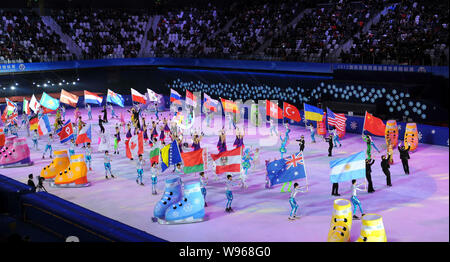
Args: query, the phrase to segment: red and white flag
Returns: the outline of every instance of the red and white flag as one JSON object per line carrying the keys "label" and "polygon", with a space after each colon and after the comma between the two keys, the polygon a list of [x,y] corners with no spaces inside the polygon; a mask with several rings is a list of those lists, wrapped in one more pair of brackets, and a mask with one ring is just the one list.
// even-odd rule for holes
{"label": "red and white flag", "polygon": [[274,118],[278,119],[282,119],[283,117],[283,110],[276,104],[268,100],[266,100],[266,114],[271,117]]}
{"label": "red and white flag", "polygon": [[146,99],[144,95],[135,90],[136,89],[131,88],[132,100],[134,102],[136,102],[144,104],[146,103]]}
{"label": "red and white flag", "polygon": [[283,103],[283,113],[286,118],[296,121],[296,122],[300,122],[301,119],[299,110],[294,106],[288,103],[284,102]]}
{"label": "red and white flag", "polygon": [[191,92],[186,89],[186,104],[190,105],[194,107],[198,106],[197,105],[197,97]]}
{"label": "red and white flag", "polygon": [[73,107],[76,107],[78,102],[79,97],[78,96],[66,91],[63,89],[61,89],[60,100],[60,102],[67,104]]}
{"label": "red and white flag", "polygon": [[34,113],[37,113],[39,109],[40,105],[40,104],[37,100],[34,94],[33,94],[30,101],[29,106],[31,110],[33,110]]}
{"label": "red and white flag", "polygon": [[231,150],[219,153],[220,154],[211,154],[212,159],[215,161],[216,169],[216,174],[221,174],[227,172],[239,173],[241,169],[241,147],[238,147],[238,148]]}
{"label": "red and white flag", "polygon": [[137,159],[139,154],[143,154],[143,133],[139,131],[138,135],[135,135],[130,138],[130,139],[125,141],[126,149],[126,156],[129,158]]}

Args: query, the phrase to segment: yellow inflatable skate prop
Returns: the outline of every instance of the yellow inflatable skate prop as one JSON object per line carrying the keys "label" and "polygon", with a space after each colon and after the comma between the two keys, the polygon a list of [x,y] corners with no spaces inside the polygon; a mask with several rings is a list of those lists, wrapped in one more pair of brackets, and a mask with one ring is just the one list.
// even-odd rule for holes
{"label": "yellow inflatable skate prop", "polygon": [[385,133],[385,138],[387,146],[389,144],[388,142],[389,140],[393,148],[397,147],[398,141],[398,134],[399,134],[397,125],[396,120],[388,120],[386,124]]}
{"label": "yellow inflatable skate prop", "polygon": [[416,123],[407,123],[406,125],[404,137],[404,145],[406,149],[408,147],[408,143],[410,146],[410,150],[411,152],[417,149],[419,140],[418,137],[418,132]]}
{"label": "yellow inflatable skate prop", "polygon": [[60,172],[64,170],[68,167],[70,163],[67,150],[61,150],[59,151],[54,151],[53,154],[54,154],[54,158],[50,164],[44,167],[41,171],[41,172],[40,176],[46,179],[46,180],[50,179],[54,179]]}
{"label": "yellow inflatable skate prop", "polygon": [[374,214],[367,214],[362,217],[362,223],[361,232],[359,237],[356,242],[387,242],[387,239],[383,223],[382,218],[380,215]]}
{"label": "yellow inflatable skate prop", "polygon": [[87,168],[83,154],[76,155],[71,155],[71,162],[69,166],[58,174],[55,178],[53,183],[51,183],[51,186],[56,187],[85,187],[90,185],[87,179]]}
{"label": "yellow inflatable skate prop", "polygon": [[350,232],[352,225],[352,209],[351,202],[346,199],[337,199],[334,201],[332,217],[330,225],[330,229],[327,240],[329,242],[348,242],[350,239]]}

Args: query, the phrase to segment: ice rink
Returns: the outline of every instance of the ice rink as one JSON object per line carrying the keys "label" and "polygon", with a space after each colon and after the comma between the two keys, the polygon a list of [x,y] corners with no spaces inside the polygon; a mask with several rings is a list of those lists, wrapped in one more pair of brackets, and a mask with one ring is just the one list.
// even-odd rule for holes
{"label": "ice rink", "polygon": [[[120,155],[114,155],[111,146],[112,172],[118,178],[106,180],[103,165],[103,153],[97,151],[98,143],[98,120],[99,108],[93,108],[92,132],[93,138],[93,171],[87,172],[91,186],[83,188],[52,188],[46,183],[46,189],[51,193],[106,216],[170,241],[213,241],[226,242],[249,241],[326,241],[335,197],[331,196],[331,184],[329,180],[329,161],[338,157],[344,157],[366,149],[365,143],[359,134],[348,134],[341,140],[342,146],[333,150],[333,157],[327,157],[328,144],[319,138],[315,144],[311,143],[310,132],[303,127],[291,126],[290,140],[287,154],[297,152],[299,147],[295,140],[305,135],[306,144],[304,155],[309,187],[308,193],[298,193],[296,198],[299,205],[298,213],[302,217],[294,221],[288,220],[290,210],[289,193],[280,193],[280,184],[270,189],[265,189],[265,159],[279,158],[280,141],[275,145],[260,147],[259,143],[262,135],[247,135],[244,139],[244,146],[259,147],[261,152],[258,165],[252,168],[248,178],[248,189],[235,188],[233,192],[234,198],[232,206],[235,212],[229,214],[224,211],[226,202],[224,178],[222,175],[217,181],[212,171],[208,172],[206,220],[201,223],[173,225],[161,225],[151,221],[154,206],[160,199],[164,189],[164,178],[170,174],[171,168],[158,177],[157,196],[152,195],[148,163],[144,170],[144,186],[137,185],[135,181],[137,175],[134,163],[125,157],[125,134],[121,128]],[[380,165],[381,154],[374,151],[375,163],[372,167],[372,177],[376,193],[358,192],[364,213],[374,213],[382,215],[388,241],[449,241],[449,147],[420,144],[418,149],[412,153],[409,163],[411,175],[404,175],[398,151],[394,149],[394,164],[391,169],[393,187],[388,188]],[[0,169],[0,173],[26,183],[29,172],[38,177],[42,168],[50,163],[50,158],[42,159],[42,154],[46,141],[46,136],[40,138],[38,151],[32,149],[31,137],[28,138],[33,166]],[[217,133],[203,138],[200,145],[211,153],[217,153],[216,145],[218,138]],[[338,185],[341,198],[351,199],[350,182]],[[361,221],[354,221],[351,231],[351,241],[355,241],[360,233]],[[117,119],[112,119],[108,112],[109,123],[104,126],[112,136]],[[235,137],[231,130],[227,131],[227,147],[231,150]],[[375,142],[384,155],[384,137],[374,137]],[[196,173],[182,177],[184,182],[200,179]],[[68,149],[68,145],[64,145],[55,140],[53,150]],[[124,112],[126,122],[130,119],[126,111],[115,106],[116,114]],[[148,161],[150,147],[146,143],[144,157]],[[67,109],[66,119],[74,119],[72,110]],[[81,109],[84,122],[87,118],[86,109]],[[75,153],[84,153],[84,149],[78,146]],[[280,124],[279,132],[284,138],[284,128]],[[146,119],[149,123],[154,115],[148,115]],[[22,129],[19,134],[26,137],[26,132]],[[299,184],[304,184],[306,180],[300,180]],[[187,136],[187,142],[191,143],[191,139]],[[53,123],[53,115],[49,121]],[[219,122],[219,116],[214,121]]]}

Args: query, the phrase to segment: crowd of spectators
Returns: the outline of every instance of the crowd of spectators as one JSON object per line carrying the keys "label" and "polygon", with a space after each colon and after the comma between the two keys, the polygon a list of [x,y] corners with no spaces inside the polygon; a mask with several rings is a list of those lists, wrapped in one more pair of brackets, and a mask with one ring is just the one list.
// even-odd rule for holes
{"label": "crowd of spectators", "polygon": [[271,45],[263,52],[268,56],[277,57],[282,60],[320,62],[327,62],[331,59],[330,55],[355,34],[360,33],[364,26],[377,12],[383,8],[383,1],[371,0],[365,0],[357,2],[351,2],[348,0],[341,0],[337,1],[331,1],[325,4],[319,4],[309,12],[305,12],[299,22],[287,28],[287,30],[273,39]]}
{"label": "crowd of spectators", "polygon": [[377,24],[373,25],[367,33],[361,34],[353,38],[353,44],[349,51],[341,54],[342,61],[348,63],[404,64],[413,65],[448,65],[448,44],[449,36],[448,32],[449,10],[447,1],[410,0],[400,2],[399,4],[388,9],[388,12],[380,20]]}
{"label": "crowd of spectators", "polygon": [[43,23],[39,15],[33,11],[28,9],[12,10],[4,10],[0,9],[0,63],[13,62],[36,62],[49,61],[70,60],[74,58],[61,40],[59,35],[54,32],[47,26]]}
{"label": "crowd of spectators", "polygon": [[104,58],[108,57],[125,58],[137,57],[139,53],[147,24],[150,16],[138,10],[106,9],[66,9],[64,10],[54,10],[52,16],[59,25],[64,33],[70,36],[81,49],[83,57],[90,58]]}

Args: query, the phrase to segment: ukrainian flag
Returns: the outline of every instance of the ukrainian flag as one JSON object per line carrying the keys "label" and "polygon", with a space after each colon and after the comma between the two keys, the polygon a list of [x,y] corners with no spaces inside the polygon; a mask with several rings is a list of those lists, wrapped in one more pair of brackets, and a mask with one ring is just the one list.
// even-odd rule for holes
{"label": "ukrainian flag", "polygon": [[322,121],[324,113],[323,110],[314,106],[304,103],[305,119],[315,121]]}
{"label": "ukrainian flag", "polygon": [[337,183],[351,180],[361,178],[365,178],[365,170],[366,172],[365,160],[366,156],[364,151],[360,152],[352,155],[346,158],[337,159],[330,162],[330,169],[331,167],[330,176],[330,181],[333,183]]}

